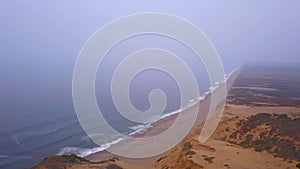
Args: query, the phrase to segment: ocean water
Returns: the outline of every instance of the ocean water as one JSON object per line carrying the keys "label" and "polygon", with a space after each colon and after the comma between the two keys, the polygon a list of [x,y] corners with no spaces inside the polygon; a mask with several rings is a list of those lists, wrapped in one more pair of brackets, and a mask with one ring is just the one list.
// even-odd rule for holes
{"label": "ocean water", "polygon": [[[101,151],[122,140],[120,136],[107,135],[103,136],[103,144],[99,146],[93,143],[81,128],[73,108],[72,95],[70,88],[66,87],[47,92],[41,96],[39,92],[33,92],[23,93],[24,98],[10,98],[1,100],[1,111],[6,113],[1,114],[1,127],[0,132],[1,136],[0,143],[0,168],[24,168],[29,167],[39,162],[48,156],[56,154],[76,154],[80,156],[85,156],[89,154]],[[117,129],[122,133],[129,135],[146,131],[152,124],[143,125],[126,121],[117,113],[115,109],[110,103],[111,99],[101,99],[105,92],[96,90],[99,106],[105,106],[104,113],[108,121]],[[167,95],[169,94],[167,107],[165,113],[158,119],[166,118],[171,115],[179,112],[180,104],[180,98],[175,97],[176,85],[171,88],[166,88],[171,85],[159,86],[165,91]],[[139,109],[144,110],[149,106],[145,96],[147,92],[144,93],[138,92],[132,95],[132,101]],[[206,85],[202,79],[202,86],[201,97],[191,100],[184,105],[188,107],[199,100],[204,99],[205,94],[212,90],[208,81]],[[162,74],[160,78],[159,72],[152,71],[146,76],[154,75],[159,78],[168,79]],[[139,81],[145,81],[142,77],[137,79],[133,84],[137,88],[140,86]],[[149,91],[151,88],[158,87],[160,83],[153,83],[148,87]],[[171,77],[168,82],[172,82]],[[168,83],[167,79],[164,83]]]}

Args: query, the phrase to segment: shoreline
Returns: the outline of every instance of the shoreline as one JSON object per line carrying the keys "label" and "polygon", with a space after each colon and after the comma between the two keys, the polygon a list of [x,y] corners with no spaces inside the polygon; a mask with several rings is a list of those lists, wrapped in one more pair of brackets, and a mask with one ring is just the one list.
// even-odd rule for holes
{"label": "shoreline", "polygon": [[[61,167],[77,169],[86,168],[123,168],[138,169],[142,168],[149,169],[173,168],[175,169],[190,168],[201,169],[206,168],[210,169],[217,168],[241,168],[245,167],[262,169],[267,168],[281,169],[282,168],[300,168],[298,152],[299,148],[299,133],[298,129],[300,124],[299,107],[294,105],[290,106],[256,106],[244,104],[241,102],[229,102],[235,99],[239,99],[244,97],[243,91],[232,91],[237,87],[246,87],[255,85],[260,89],[266,86],[262,81],[256,81],[262,77],[267,77],[268,73],[263,70],[263,73],[252,77],[253,83],[246,83],[248,79],[244,80],[248,73],[243,70],[234,72],[227,81],[226,85],[217,88],[203,100],[196,104],[182,111],[182,114],[173,114],[166,118],[153,123],[151,128],[147,129],[145,133],[139,133],[130,137],[150,137],[158,134],[169,128],[179,115],[185,118],[179,123],[193,122],[189,119],[197,120],[190,132],[184,133],[184,138],[177,139],[175,147],[172,143],[180,133],[184,131],[179,128],[167,135],[165,142],[151,139],[151,142],[141,142],[131,139],[124,139],[125,144],[121,142],[112,147],[112,151],[110,149],[92,154],[84,158],[80,158],[75,155],[57,156],[53,156],[46,159],[38,165],[45,168]],[[217,123],[216,129],[212,128],[213,134],[210,136],[208,131],[207,140],[201,140],[201,133],[206,134],[205,130],[205,126],[217,120],[208,121],[211,119],[206,117],[205,109],[210,107],[211,97],[219,96],[219,94],[224,92],[224,86],[228,87],[225,107],[211,105],[210,113],[208,117],[221,118]],[[159,153],[152,153],[154,149],[160,149],[164,143],[172,145]],[[200,109],[198,113],[198,117],[192,115],[190,110],[199,106]],[[275,85],[280,83],[277,78],[272,80],[273,84],[272,89],[283,89]],[[217,104],[225,100],[216,98],[213,104]],[[155,155],[152,157],[143,156],[143,152],[149,153]],[[115,155],[108,152],[113,152],[117,149],[121,156]],[[287,72],[287,80],[292,81],[289,79],[289,72]],[[137,146],[138,151],[132,150],[136,148],[132,146]],[[132,157],[132,152],[138,153]],[[250,101],[254,100],[258,98],[251,98]],[[272,96],[275,93],[268,93]],[[257,90],[257,94],[262,90]],[[277,95],[284,94],[285,91]],[[223,114],[218,114],[222,110]],[[296,79],[296,83],[300,82]],[[127,154],[130,158],[126,158]]]}
{"label": "shoreline", "polygon": [[[223,83],[216,83],[215,86],[209,88],[210,90],[200,97],[193,100],[194,101],[183,109],[178,110],[167,114],[162,119],[161,117],[149,125],[146,125],[145,128],[141,128],[135,131],[131,136],[135,138],[143,138],[152,137],[159,134],[163,132],[171,126],[176,119],[179,113],[187,114],[190,110],[198,107],[198,114],[193,126],[188,135],[194,130],[196,126],[201,125],[206,119],[210,107],[211,99],[211,93],[216,92],[221,86],[226,85],[227,89],[227,94],[233,85],[235,80],[240,72],[241,68],[234,69],[230,74],[225,76],[226,78]],[[137,164],[144,163],[142,164],[148,163],[152,163],[149,164],[149,168],[155,161],[161,157],[164,153],[156,156],[147,158],[139,159],[132,159],[115,155],[111,153],[105,149],[82,157],[88,160],[94,162],[104,161],[109,160],[116,157],[130,163]],[[120,144],[125,140],[122,140],[110,146],[114,146],[116,144]]]}

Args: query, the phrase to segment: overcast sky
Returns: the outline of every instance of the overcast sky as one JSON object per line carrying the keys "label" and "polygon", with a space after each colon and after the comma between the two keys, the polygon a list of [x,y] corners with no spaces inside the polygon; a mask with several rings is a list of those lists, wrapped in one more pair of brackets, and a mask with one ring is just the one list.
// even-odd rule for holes
{"label": "overcast sky", "polygon": [[182,17],[199,27],[205,33],[215,46],[219,53],[221,58],[225,64],[231,62],[257,61],[262,62],[300,62],[300,0],[290,0],[280,1],[268,0],[242,1],[238,0],[232,1],[206,1],[196,0],[192,1],[174,0],[110,0],[104,1],[96,0],[92,1],[58,0],[51,0],[47,1],[33,0],[20,1],[12,0],[2,0],[0,3],[0,21],[1,25],[0,30],[0,62],[1,70],[0,75],[12,78],[10,75],[17,75],[21,77],[25,75],[31,75],[36,77],[48,75],[48,79],[51,83],[51,78],[64,78],[68,76],[70,80],[76,59],[80,50],[88,38],[98,29],[105,24],[120,17],[134,13],[143,12],[161,12],[168,13]]}

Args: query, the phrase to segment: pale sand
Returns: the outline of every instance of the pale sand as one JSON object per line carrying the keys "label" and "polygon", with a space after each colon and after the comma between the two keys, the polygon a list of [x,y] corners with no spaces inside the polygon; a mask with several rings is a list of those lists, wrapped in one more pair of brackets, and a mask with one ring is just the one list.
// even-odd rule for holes
{"label": "pale sand", "polygon": [[226,115],[230,115],[242,117],[246,117],[260,113],[269,113],[282,114],[286,114],[291,117],[299,117],[300,113],[300,108],[294,107],[289,107],[271,106],[259,106],[257,107],[253,106],[237,105],[227,104],[227,109],[226,107],[224,114],[226,118]]}
{"label": "pale sand", "polygon": [[245,89],[254,90],[269,91],[279,91],[277,89],[262,87],[252,87],[248,86],[250,87],[233,87],[233,89]]}

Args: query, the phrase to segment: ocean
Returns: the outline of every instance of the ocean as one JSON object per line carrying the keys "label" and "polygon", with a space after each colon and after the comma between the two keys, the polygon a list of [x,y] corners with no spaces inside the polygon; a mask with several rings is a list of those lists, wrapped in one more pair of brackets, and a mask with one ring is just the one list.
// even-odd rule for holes
{"label": "ocean", "polygon": [[[22,70],[14,70],[8,73],[1,72],[2,78],[0,101],[1,116],[0,121],[0,168],[10,169],[17,168],[28,168],[41,161],[46,157],[56,154],[75,154],[80,156],[84,156],[96,152],[101,151],[122,140],[120,135],[104,135],[102,140],[103,144],[99,146],[92,142],[83,130],[77,118],[74,108],[72,97],[72,72],[73,68],[70,66],[52,70],[40,67],[27,69],[24,65]],[[190,98],[190,100],[185,102],[183,106],[180,105],[180,92],[175,80],[163,72],[154,70],[145,71],[139,74],[134,78],[130,87],[130,98],[134,106],[141,111],[147,110],[150,105],[148,99],[148,95],[151,90],[158,88],[165,92],[167,99],[167,104],[164,113],[160,118],[165,118],[192,104],[196,101],[203,98],[211,90],[208,76],[201,62],[196,63],[197,57],[190,54],[194,59],[186,60],[197,80],[200,94],[199,98]],[[110,85],[113,72],[118,64],[120,58],[116,59],[103,60],[103,65],[99,68],[96,79],[96,87],[95,91],[97,98],[98,104],[104,116],[111,126],[123,134],[130,135],[143,132],[152,125],[150,124],[143,125],[126,120],[120,115],[115,107],[110,94]],[[230,63],[225,65],[225,73],[230,73],[237,65]],[[126,51],[128,54],[137,49],[134,48],[128,51],[125,45],[121,51]],[[180,48],[174,48],[183,54],[189,54]],[[116,53],[111,53],[109,58],[115,56],[120,56]],[[6,70],[10,68],[3,65]],[[170,49],[174,46],[170,44]],[[124,56],[128,56],[125,52]]]}

